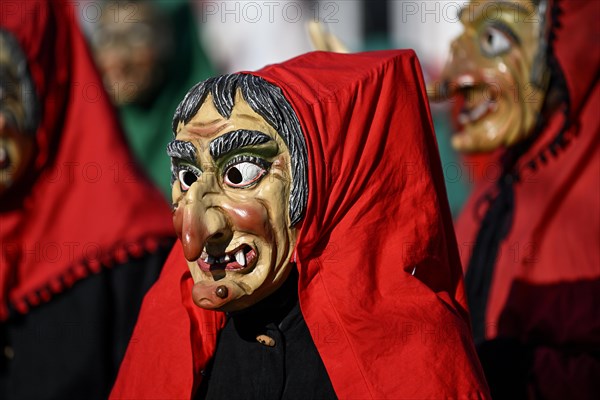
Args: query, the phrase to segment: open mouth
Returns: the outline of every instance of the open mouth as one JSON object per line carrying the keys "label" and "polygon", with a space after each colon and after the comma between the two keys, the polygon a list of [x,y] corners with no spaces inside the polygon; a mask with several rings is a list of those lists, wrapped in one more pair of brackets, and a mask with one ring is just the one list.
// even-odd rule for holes
{"label": "open mouth", "polygon": [[466,85],[456,90],[455,94],[458,99],[456,118],[460,128],[470,124],[475,124],[497,110],[498,105],[497,98],[497,94],[490,91],[488,85]]}
{"label": "open mouth", "polygon": [[218,270],[233,271],[240,271],[252,268],[256,262],[257,258],[257,252],[250,246],[246,244],[243,244],[230,251],[217,255],[209,254],[204,250],[197,262],[201,270],[206,272]]}

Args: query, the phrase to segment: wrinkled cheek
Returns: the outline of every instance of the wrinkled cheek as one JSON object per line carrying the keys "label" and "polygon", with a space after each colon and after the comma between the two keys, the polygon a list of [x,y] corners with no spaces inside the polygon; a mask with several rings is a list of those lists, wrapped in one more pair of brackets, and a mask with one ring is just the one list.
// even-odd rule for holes
{"label": "wrinkled cheek", "polygon": [[262,237],[268,240],[272,238],[273,234],[271,226],[269,222],[269,214],[266,208],[259,202],[245,203],[236,203],[225,201],[221,205],[236,230],[251,233],[257,236]]}

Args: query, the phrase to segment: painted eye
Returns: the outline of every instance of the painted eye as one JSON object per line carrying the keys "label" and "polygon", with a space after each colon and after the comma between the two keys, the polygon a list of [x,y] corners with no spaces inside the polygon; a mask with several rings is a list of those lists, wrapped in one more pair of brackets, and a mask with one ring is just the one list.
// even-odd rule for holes
{"label": "painted eye", "polygon": [[510,36],[501,30],[497,28],[493,27],[487,27],[483,32],[480,37],[480,45],[483,52],[486,56],[491,57],[497,56],[508,51],[511,47],[511,43]]}
{"label": "painted eye", "polygon": [[191,186],[194,183],[198,180],[198,175],[191,170],[183,168],[179,170],[178,175],[178,179],[180,183],[180,187],[183,192],[186,192]]}
{"label": "painted eye", "polygon": [[228,168],[227,169],[224,176],[224,180],[227,185],[235,188],[246,187],[259,180],[266,172],[266,170],[258,165],[250,162],[241,162],[233,165]]}

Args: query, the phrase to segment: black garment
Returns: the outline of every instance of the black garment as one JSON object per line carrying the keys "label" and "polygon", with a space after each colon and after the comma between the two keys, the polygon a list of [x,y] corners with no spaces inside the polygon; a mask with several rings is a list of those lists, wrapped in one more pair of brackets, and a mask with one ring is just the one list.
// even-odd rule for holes
{"label": "black garment", "polygon": [[510,175],[506,175],[497,183],[498,193],[491,202],[488,211],[483,219],[478,233],[465,278],[465,283],[471,315],[473,335],[476,346],[485,341],[485,317],[487,308],[489,293],[500,246],[502,242],[506,237],[511,229],[514,210],[514,186],[515,178]]}
{"label": "black garment", "polygon": [[[212,362],[212,366],[205,371],[196,399],[260,400],[283,399],[337,399],[329,377],[312,339],[299,307],[297,288],[297,273],[295,269],[280,289],[266,299],[245,310],[229,314],[227,322],[219,337],[215,356]],[[265,335],[274,341],[274,346],[258,343],[257,335]]]}
{"label": "black garment", "polygon": [[41,400],[45,399],[74,400],[106,399],[113,384],[134,327],[144,295],[157,278],[170,249],[170,245],[152,253],[87,277],[62,294],[57,295],[48,302],[32,309],[25,316],[13,312],[8,320],[0,325],[0,400]]}
{"label": "black garment", "polygon": [[525,400],[535,398],[531,393],[530,384],[531,376],[530,372],[532,367],[534,349],[523,344],[513,338],[496,338],[496,339],[484,341],[476,346],[479,358],[482,366],[494,400]]}

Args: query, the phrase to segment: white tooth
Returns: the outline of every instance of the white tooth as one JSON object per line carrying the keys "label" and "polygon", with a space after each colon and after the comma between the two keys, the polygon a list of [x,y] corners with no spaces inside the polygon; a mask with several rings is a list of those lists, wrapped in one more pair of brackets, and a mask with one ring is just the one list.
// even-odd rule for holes
{"label": "white tooth", "polygon": [[229,255],[225,255],[223,258],[224,262],[229,262],[231,259]]}
{"label": "white tooth", "polygon": [[245,266],[246,262],[245,256],[243,250],[239,250],[236,254],[235,256],[237,263],[241,265],[243,267]]}

